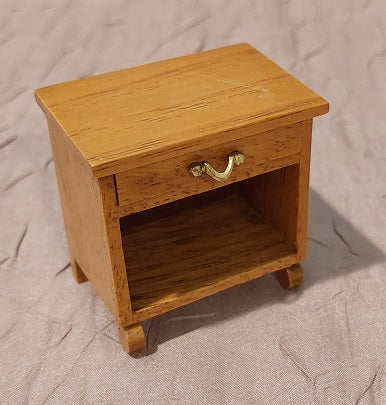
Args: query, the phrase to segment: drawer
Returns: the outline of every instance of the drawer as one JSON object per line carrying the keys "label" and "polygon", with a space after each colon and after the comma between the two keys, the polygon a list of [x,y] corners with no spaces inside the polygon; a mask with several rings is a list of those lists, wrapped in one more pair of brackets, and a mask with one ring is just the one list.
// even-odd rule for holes
{"label": "drawer", "polygon": [[[304,126],[302,122],[283,127],[205,149],[175,157],[175,158],[136,168],[115,175],[117,195],[119,206],[129,205],[129,210],[135,212],[203,192],[283,167],[293,164],[298,163],[301,144],[301,134]],[[205,173],[195,178],[189,170],[190,163],[208,161],[218,172],[223,172],[228,164],[228,155],[235,150],[241,152],[245,157],[244,162],[238,166],[234,166],[230,176],[225,182],[219,182]]]}

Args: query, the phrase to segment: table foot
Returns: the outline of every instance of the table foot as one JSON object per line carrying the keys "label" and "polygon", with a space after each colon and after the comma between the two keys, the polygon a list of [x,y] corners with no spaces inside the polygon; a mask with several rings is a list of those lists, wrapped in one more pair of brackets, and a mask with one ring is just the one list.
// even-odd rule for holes
{"label": "table foot", "polygon": [[86,275],[84,274],[76,260],[71,260],[71,265],[74,279],[75,279],[77,283],[82,283],[88,281],[88,279]]}
{"label": "table foot", "polygon": [[126,327],[119,325],[119,337],[124,350],[128,353],[131,353],[138,350],[142,349],[146,347],[146,341],[142,325],[140,324],[134,324]]}
{"label": "table foot", "polygon": [[288,268],[280,270],[274,273],[279,282],[282,287],[286,289],[291,289],[297,287],[302,283],[303,279],[303,273],[302,268],[300,264],[296,264]]}

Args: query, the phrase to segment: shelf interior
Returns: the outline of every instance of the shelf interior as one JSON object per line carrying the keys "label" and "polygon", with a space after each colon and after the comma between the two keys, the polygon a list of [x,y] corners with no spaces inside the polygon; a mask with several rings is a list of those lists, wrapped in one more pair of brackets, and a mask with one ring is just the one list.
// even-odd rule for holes
{"label": "shelf interior", "polygon": [[255,208],[248,203],[237,190],[236,184],[132,215],[121,219],[122,240],[132,305],[136,320],[139,321],[185,304],[231,286],[296,263],[296,251]]}

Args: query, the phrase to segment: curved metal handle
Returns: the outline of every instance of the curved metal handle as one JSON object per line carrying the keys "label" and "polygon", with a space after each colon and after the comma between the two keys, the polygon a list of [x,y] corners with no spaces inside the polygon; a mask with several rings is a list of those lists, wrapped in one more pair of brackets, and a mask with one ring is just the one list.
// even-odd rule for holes
{"label": "curved metal handle", "polygon": [[237,150],[232,152],[228,156],[228,164],[224,172],[219,172],[214,169],[209,162],[205,161],[199,162],[194,162],[189,166],[189,170],[194,177],[200,177],[204,172],[217,181],[221,182],[225,182],[230,176],[232,172],[234,165],[238,166],[245,161],[245,155]]}

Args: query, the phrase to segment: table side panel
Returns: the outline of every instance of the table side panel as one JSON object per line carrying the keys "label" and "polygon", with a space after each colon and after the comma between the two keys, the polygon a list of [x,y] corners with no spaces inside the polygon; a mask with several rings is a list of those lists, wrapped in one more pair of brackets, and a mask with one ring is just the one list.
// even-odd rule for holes
{"label": "table side panel", "polygon": [[100,179],[94,179],[89,168],[67,137],[62,134],[61,129],[56,123],[48,119],[48,123],[62,209],[69,247],[72,267],[79,266],[117,320],[122,324],[128,324],[132,322],[132,316],[126,271],[124,263],[119,226],[119,221],[110,217],[110,211],[109,207],[115,204],[115,190],[112,176]]}

